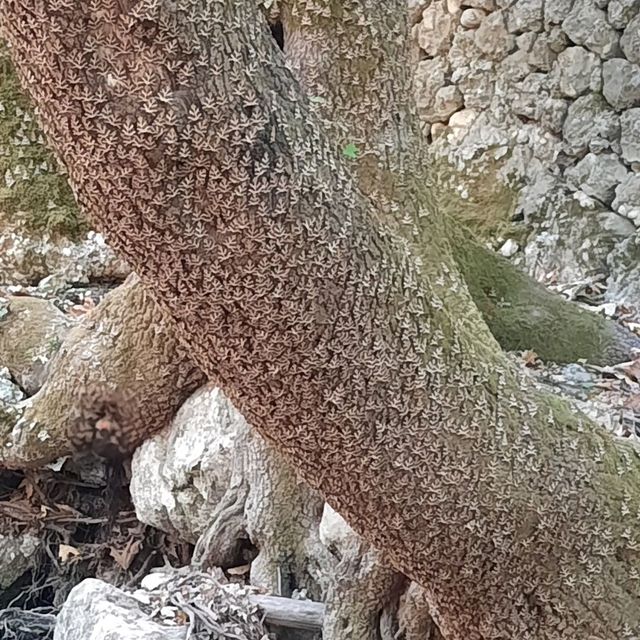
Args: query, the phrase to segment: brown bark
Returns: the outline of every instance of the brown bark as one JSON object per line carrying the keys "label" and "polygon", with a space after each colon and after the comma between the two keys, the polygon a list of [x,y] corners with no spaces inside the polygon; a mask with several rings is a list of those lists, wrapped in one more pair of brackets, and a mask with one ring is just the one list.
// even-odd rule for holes
{"label": "brown bark", "polygon": [[640,562],[633,522],[638,511],[639,458],[628,444],[612,440],[561,404],[530,392],[508,366],[468,297],[441,237],[433,213],[416,187],[415,198],[401,198],[398,208],[412,222],[433,215],[429,261],[418,272],[409,243],[380,222],[381,213],[356,187],[291,77],[252,3],[135,4],[132,8],[104,1],[100,12],[79,2],[53,9],[36,1],[2,0],[1,25],[11,42],[25,81],[40,108],[51,141],[66,164],[77,196],[100,227],[109,231],[113,246],[129,259],[174,318],[197,363],[227,390],[245,416],[284,453],[310,484],[319,488],[361,533],[378,545],[400,569],[423,583],[444,631],[450,637],[574,638],[586,634],[605,639],[631,636],[640,626],[636,577]]}

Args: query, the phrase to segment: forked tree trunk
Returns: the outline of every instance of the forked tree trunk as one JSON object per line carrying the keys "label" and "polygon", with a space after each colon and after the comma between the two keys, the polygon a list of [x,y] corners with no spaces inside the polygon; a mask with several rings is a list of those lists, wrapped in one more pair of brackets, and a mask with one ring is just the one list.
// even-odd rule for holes
{"label": "forked tree trunk", "polygon": [[[65,163],[78,199],[115,247],[134,267],[172,315],[197,364],[224,388],[250,422],[282,451],[306,480],[321,491],[361,534],[379,547],[398,568],[424,585],[444,633],[451,638],[632,638],[640,628],[638,572],[640,568],[640,538],[634,529],[639,508],[640,463],[633,447],[614,440],[555,400],[532,393],[509,367],[469,297],[444,238],[439,218],[420,187],[409,183],[389,200],[400,216],[394,227],[429,221],[429,251],[418,268],[411,242],[390,228],[385,209],[362,194],[292,76],[253,2],[220,1],[63,3],[34,0],[0,0],[0,21],[26,84],[40,110],[50,140]],[[341,4],[316,2],[317,20],[341,10]]]}

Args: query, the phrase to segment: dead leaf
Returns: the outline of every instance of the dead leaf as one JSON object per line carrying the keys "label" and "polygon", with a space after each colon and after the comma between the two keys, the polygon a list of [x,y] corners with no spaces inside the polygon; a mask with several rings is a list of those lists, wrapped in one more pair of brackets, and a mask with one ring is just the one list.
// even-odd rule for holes
{"label": "dead leaf", "polygon": [[80,551],[76,548],[70,545],[63,544],[59,544],[58,556],[62,563],[65,563],[75,558],[80,556]]}
{"label": "dead leaf", "polygon": [[133,560],[140,550],[142,546],[141,540],[130,540],[124,548],[118,549],[114,547],[110,547],[110,555],[123,570],[128,570],[131,565]]}

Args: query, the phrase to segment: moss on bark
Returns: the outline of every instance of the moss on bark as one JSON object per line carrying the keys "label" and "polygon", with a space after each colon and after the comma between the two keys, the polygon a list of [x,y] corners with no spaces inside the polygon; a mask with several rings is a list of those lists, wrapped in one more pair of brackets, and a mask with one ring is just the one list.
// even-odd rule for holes
{"label": "moss on bark", "polygon": [[23,220],[29,228],[38,231],[48,231],[74,238],[87,229],[86,223],[80,213],[67,180],[45,142],[43,134],[37,123],[32,106],[21,90],[6,48],[0,40],[0,207],[10,219]]}
{"label": "moss on bark", "polygon": [[640,338],[620,325],[563,299],[559,295],[552,293],[500,256],[475,242],[463,228],[450,228],[451,244],[456,262],[465,280],[473,299],[494,336],[505,350],[533,350],[544,360],[559,362],[574,362],[583,359],[596,364],[608,364],[628,359],[634,349],[640,349]]}

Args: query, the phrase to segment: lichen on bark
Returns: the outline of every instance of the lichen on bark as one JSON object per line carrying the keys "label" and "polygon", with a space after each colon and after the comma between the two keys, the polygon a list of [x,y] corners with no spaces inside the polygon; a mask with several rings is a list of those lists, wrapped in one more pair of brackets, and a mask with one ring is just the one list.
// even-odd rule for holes
{"label": "lichen on bark", "polygon": [[[92,20],[92,8],[81,2],[57,7],[55,15],[29,11],[21,0],[2,0],[0,25],[11,40],[24,80],[40,106],[50,139],[65,160],[78,197],[97,224],[109,231],[115,248],[127,256],[172,315],[195,360],[211,378],[221,383],[250,422],[277,446],[312,486],[319,487],[360,533],[382,549],[397,567],[423,584],[445,635],[454,638],[504,637],[570,639],[586,634],[609,639],[631,636],[639,626],[637,571],[640,567],[640,542],[633,528],[640,508],[638,454],[628,443],[616,441],[554,400],[534,393],[515,375],[471,302],[442,237],[430,237],[431,261],[418,270],[409,242],[380,221],[380,210],[361,192],[292,77],[253,3],[182,1],[180,8],[161,2],[127,7],[103,0],[104,22]],[[436,212],[414,206],[423,199],[402,198],[399,213],[435,219],[430,231],[439,232]],[[365,22],[374,7],[364,2],[353,5]],[[71,72],[80,53],[84,63],[82,79]],[[402,24],[404,2],[393,3]]]}

